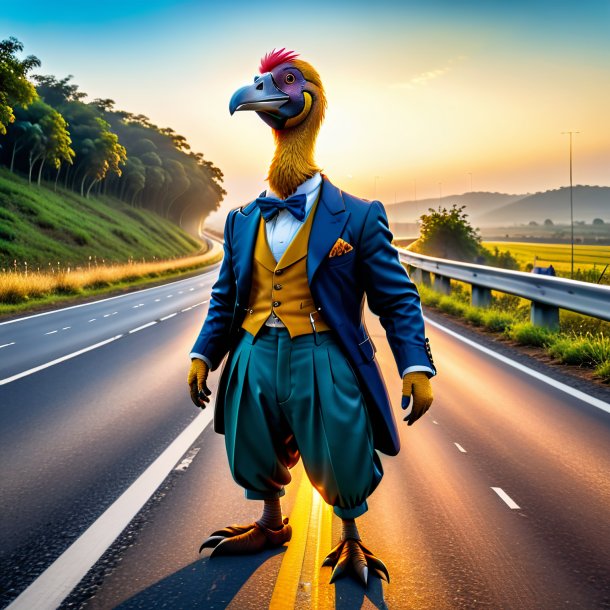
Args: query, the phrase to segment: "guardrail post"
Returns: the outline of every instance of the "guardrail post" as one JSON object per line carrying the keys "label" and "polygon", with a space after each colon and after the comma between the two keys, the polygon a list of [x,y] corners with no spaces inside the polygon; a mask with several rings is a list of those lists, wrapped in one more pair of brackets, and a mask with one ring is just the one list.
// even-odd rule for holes
{"label": "guardrail post", "polygon": [[434,287],[435,290],[443,294],[448,295],[451,293],[451,289],[450,278],[443,276],[435,274]]}
{"label": "guardrail post", "polygon": [[476,307],[488,308],[491,304],[491,290],[488,288],[476,285],[472,285],[471,304]]}
{"label": "guardrail post", "polygon": [[430,272],[423,270],[421,270],[421,283],[427,286],[431,286],[431,281]]}
{"label": "guardrail post", "polygon": [[555,306],[533,301],[531,302],[530,317],[531,324],[555,329],[559,327],[559,308]]}
{"label": "guardrail post", "polygon": [[422,273],[420,269],[416,267],[408,266],[407,271],[411,280],[415,283],[418,284],[422,282]]}

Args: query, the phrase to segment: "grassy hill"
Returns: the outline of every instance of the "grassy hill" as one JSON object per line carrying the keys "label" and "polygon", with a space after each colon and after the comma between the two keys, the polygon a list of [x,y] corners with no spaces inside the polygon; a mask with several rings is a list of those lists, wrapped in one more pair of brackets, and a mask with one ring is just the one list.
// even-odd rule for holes
{"label": "grassy hill", "polygon": [[108,197],[85,199],[70,191],[58,189],[56,193],[50,188],[28,185],[27,181],[0,168],[0,268],[12,268],[15,260],[20,271],[26,261],[30,270],[49,268],[49,263],[53,266],[86,266],[90,261],[125,262],[129,259],[140,260],[163,259],[197,253],[202,245],[172,223],[151,212],[130,207],[119,201]]}

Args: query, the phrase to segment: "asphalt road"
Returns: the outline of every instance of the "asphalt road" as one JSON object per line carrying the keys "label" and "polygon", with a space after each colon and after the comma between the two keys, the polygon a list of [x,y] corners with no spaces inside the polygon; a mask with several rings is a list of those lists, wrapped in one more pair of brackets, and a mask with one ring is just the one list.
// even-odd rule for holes
{"label": "asphalt road", "polygon": [[[299,465],[283,503],[296,529],[291,548],[306,539],[304,561],[295,564],[283,549],[252,557],[209,559],[196,553],[199,544],[209,531],[233,522],[250,522],[259,515],[257,503],[247,502],[229,475],[223,440],[208,427],[194,443],[185,464],[170,474],[156,495],[68,599],[63,607],[112,608],[264,608],[276,599],[279,582],[296,569],[296,607],[376,608],[610,608],[610,415],[499,362],[431,326],[428,330],[440,374],[434,381],[435,401],[429,413],[412,428],[401,422],[403,448],[398,457],[384,459],[385,478],[369,501],[370,511],[358,521],[364,542],[387,564],[392,579],[389,585],[373,579],[366,591],[347,579],[329,587],[329,568],[317,569],[314,555],[327,552],[339,537],[339,522],[320,506],[320,519],[329,523],[327,532],[310,510],[306,520],[297,515],[306,485]],[[13,598],[88,527],[197,414],[185,391],[186,355],[201,324],[206,305],[180,311],[209,298],[210,276],[203,277],[177,311],[182,313],[134,334],[127,331],[171,313],[131,321],[117,331],[125,336],[109,344],[0,387],[0,455],[3,471],[0,493],[0,580],[5,602]],[[368,322],[399,418],[400,381],[379,323],[371,315]],[[138,314],[160,297],[149,291],[150,302],[136,298],[130,307]]]}
{"label": "asphalt road", "polygon": [[[136,478],[196,415],[184,393],[188,354],[205,313],[215,273],[211,273],[113,299],[0,325],[0,344],[14,343],[0,350],[0,376],[2,380],[112,338],[112,342],[0,386],[0,462],[3,468],[0,489],[0,599],[9,600],[69,546]],[[27,360],[28,345],[31,349],[31,361]]]}

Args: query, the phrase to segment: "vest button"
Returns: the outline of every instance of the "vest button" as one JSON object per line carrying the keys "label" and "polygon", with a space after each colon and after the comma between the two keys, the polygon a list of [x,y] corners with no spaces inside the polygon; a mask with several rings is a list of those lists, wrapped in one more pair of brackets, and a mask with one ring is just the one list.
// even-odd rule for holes
{"label": "vest button", "polygon": [[276,290],[281,290],[282,288],[282,284],[278,284],[280,283],[276,284],[275,283],[274,288]]}
{"label": "vest button", "polygon": [[274,301],[273,303],[273,307],[279,307],[281,304],[282,303],[278,301]]}
{"label": "vest button", "polygon": [[275,272],[276,275],[281,275],[283,273],[283,269],[277,269]]}

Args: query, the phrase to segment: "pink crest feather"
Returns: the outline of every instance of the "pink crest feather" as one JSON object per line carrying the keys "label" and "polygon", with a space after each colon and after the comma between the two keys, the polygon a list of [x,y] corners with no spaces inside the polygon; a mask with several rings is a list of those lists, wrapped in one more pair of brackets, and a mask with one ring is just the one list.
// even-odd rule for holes
{"label": "pink crest feather", "polygon": [[261,74],[269,72],[279,65],[297,58],[299,54],[293,51],[288,51],[284,48],[278,50],[274,49],[262,58],[259,69]]}

